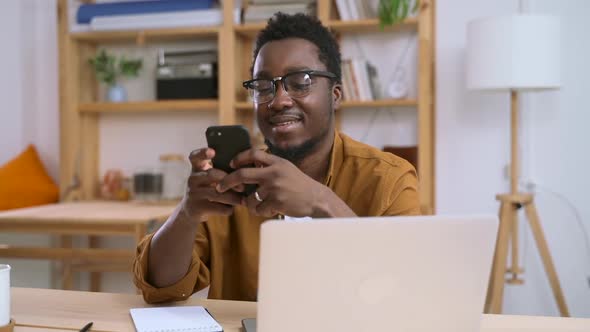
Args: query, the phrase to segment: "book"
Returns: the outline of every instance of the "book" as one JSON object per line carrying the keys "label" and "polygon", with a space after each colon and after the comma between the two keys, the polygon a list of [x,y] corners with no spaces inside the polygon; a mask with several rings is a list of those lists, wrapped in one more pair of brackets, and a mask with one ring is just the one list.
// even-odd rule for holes
{"label": "book", "polygon": [[381,85],[378,78],[378,73],[377,68],[373,65],[368,62],[366,63],[367,67],[367,71],[369,80],[369,84],[372,97],[373,100],[378,100],[383,98],[383,94],[382,90]]}
{"label": "book", "polygon": [[351,14],[349,10],[349,7],[346,1],[347,0],[336,0],[336,5],[340,20],[346,21],[351,19]]}
{"label": "book", "polygon": [[372,97],[370,89],[369,82],[368,74],[366,68],[366,60],[360,59],[352,59],[352,67],[357,83],[359,94],[359,101],[368,101],[372,100]]}
{"label": "book", "polygon": [[154,13],[207,9],[211,8],[213,4],[213,0],[162,0],[156,1],[151,0],[147,1],[135,1],[108,3],[83,4],[78,8],[76,18],[77,23],[82,24],[89,24],[93,17],[100,16],[105,16]]}
{"label": "book", "polygon": [[315,0],[251,0],[248,2],[252,5],[263,4],[272,4],[291,3],[302,3],[309,4],[317,1]]}
{"label": "book", "polygon": [[356,4],[356,0],[347,0],[348,8],[350,15],[350,20],[357,20],[361,19],[361,17],[358,8]]}
{"label": "book", "polygon": [[191,332],[222,332],[223,328],[209,313],[203,306],[176,306],[174,307],[131,308],[130,313],[132,318],[137,332],[172,332],[176,331]]}
{"label": "book", "polygon": [[310,15],[315,15],[315,6],[303,3],[283,3],[279,4],[250,5],[245,9],[244,16],[244,22],[266,21],[276,13],[280,11],[281,12],[292,15],[298,13],[304,13]]}
{"label": "book", "polygon": [[[217,26],[223,24],[223,15],[220,8],[214,8],[212,9],[207,9],[191,11],[161,13],[153,14],[141,14],[94,17],[91,21],[90,26],[92,30],[124,30],[145,29],[168,28],[193,27],[198,26]],[[234,23],[239,23],[240,13],[240,8],[234,9]]]}

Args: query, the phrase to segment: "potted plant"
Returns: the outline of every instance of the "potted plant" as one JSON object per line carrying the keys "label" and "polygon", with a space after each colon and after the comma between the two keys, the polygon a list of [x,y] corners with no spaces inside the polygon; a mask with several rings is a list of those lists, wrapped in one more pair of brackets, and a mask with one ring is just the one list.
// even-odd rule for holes
{"label": "potted plant", "polygon": [[107,99],[112,102],[123,102],[127,100],[127,95],[124,87],[118,83],[118,79],[122,77],[137,77],[142,66],[142,59],[127,59],[123,56],[118,58],[112,54],[108,54],[103,48],[94,58],[89,59],[89,63],[94,69],[97,79],[108,86]]}
{"label": "potted plant", "polygon": [[379,0],[378,9],[378,13],[380,24],[382,28],[387,25],[393,25],[401,22],[406,19],[409,14],[413,14],[417,12],[419,4],[419,0]]}

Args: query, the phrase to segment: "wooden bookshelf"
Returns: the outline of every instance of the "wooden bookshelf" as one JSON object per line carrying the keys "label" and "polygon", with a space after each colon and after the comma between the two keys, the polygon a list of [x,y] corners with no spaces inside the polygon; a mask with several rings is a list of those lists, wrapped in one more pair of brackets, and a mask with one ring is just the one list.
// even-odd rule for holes
{"label": "wooden bookshelf", "polygon": [[403,107],[405,106],[416,107],[418,103],[416,99],[382,99],[384,100],[361,101],[345,101],[341,103],[341,108],[367,108],[390,107]]}
{"label": "wooden bookshelf", "polygon": [[148,41],[169,41],[211,37],[216,37],[219,32],[219,27],[192,27],[188,28],[153,29],[143,30],[106,31],[93,31],[70,33],[71,39],[81,42],[103,43],[122,42],[134,42],[142,44]]}
{"label": "wooden bookshelf", "polygon": [[[59,25],[60,83],[60,180],[61,191],[69,187],[76,175],[80,176],[82,187],[82,199],[94,199],[100,177],[99,170],[99,119],[101,114],[139,114],[172,111],[202,112],[209,111],[217,112],[219,124],[242,124],[251,128],[255,121],[251,103],[245,102],[246,94],[239,82],[249,78],[253,43],[256,34],[265,27],[266,22],[239,24],[234,23],[234,0],[223,0],[223,24],[215,27],[196,27],[165,29],[149,29],[138,31],[98,31],[69,33],[67,0],[58,0]],[[100,102],[98,98],[98,84],[86,59],[95,55],[101,44],[120,43],[143,45],[154,42],[211,40],[217,40],[218,50],[219,85],[219,98],[214,100],[147,101],[116,104]],[[347,101],[342,103],[341,109],[354,108],[360,110],[379,107],[414,107],[417,113],[418,149],[418,168],[420,179],[420,199],[423,212],[432,214],[435,210],[434,123],[434,63],[435,39],[434,30],[435,0],[421,0],[418,17],[408,19],[394,27],[386,27],[382,29],[377,19],[368,19],[353,21],[338,21],[333,0],[317,0],[317,17],[341,38],[349,34],[360,33],[387,33],[394,34],[401,29],[411,29],[418,39],[417,80],[417,99],[362,101]],[[341,122],[341,112],[337,112],[337,123]]]}
{"label": "wooden bookshelf", "polygon": [[339,33],[358,33],[381,32],[390,32],[394,30],[405,28],[416,28],[418,25],[418,20],[415,18],[410,18],[405,20],[405,21],[394,26],[387,26],[382,28],[380,24],[378,19],[367,19],[350,21],[332,20],[328,21],[326,24],[333,31]]}
{"label": "wooden bookshelf", "polygon": [[129,102],[117,103],[101,102],[80,104],[79,108],[79,112],[84,113],[128,113],[151,112],[174,111],[216,111],[218,107],[218,101],[215,99],[197,99],[195,100],[177,100],[155,101]]}
{"label": "wooden bookshelf", "polygon": [[239,36],[251,38],[256,36],[256,34],[266,26],[266,22],[258,22],[256,23],[248,23],[236,25],[234,25],[234,29],[235,33],[239,35]]}
{"label": "wooden bookshelf", "polygon": [[[326,23],[326,26],[332,29],[332,31],[339,33],[380,32],[390,32],[390,31],[402,28],[416,28],[418,25],[418,20],[415,18],[409,18],[393,27],[389,26],[381,28],[378,19],[369,19],[349,21],[331,20]],[[234,30],[239,36],[252,38],[262,29],[266,26],[266,22],[258,22],[256,23],[249,23],[237,25],[234,26]]]}

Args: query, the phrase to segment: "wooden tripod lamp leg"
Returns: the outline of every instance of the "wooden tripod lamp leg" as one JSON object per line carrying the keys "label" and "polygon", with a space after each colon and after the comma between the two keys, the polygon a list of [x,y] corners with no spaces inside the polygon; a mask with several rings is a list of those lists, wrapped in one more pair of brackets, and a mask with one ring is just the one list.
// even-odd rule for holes
{"label": "wooden tripod lamp leg", "polygon": [[[499,237],[498,237],[496,241],[496,246],[492,263],[492,266],[488,283],[488,287],[487,292],[486,299],[484,307],[484,312],[486,313],[490,313],[491,311],[491,304],[493,297],[493,277],[495,273],[496,267],[497,247],[498,249],[497,245]],[[503,209],[505,203],[501,202],[500,207],[498,213],[499,218],[502,218],[502,213]]]}
{"label": "wooden tripod lamp leg", "polygon": [[534,203],[525,204],[525,209],[530,225],[533,234],[549,280],[555,298],[560,312],[561,316],[568,317],[570,316],[555,268],[548,247],[538,216]]}
{"label": "wooden tripod lamp leg", "polygon": [[513,205],[508,202],[502,201],[501,206],[500,221],[493,266],[493,273],[491,277],[489,294],[492,298],[488,299],[489,306],[485,309],[487,313],[497,314],[501,313],[505,278],[505,273],[510,237],[510,232],[512,228],[512,218],[515,211]]}

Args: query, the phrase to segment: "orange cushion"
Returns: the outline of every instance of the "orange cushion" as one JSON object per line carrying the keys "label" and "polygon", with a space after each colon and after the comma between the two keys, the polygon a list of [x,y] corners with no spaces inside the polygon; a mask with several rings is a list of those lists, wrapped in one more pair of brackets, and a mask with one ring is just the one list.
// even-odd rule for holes
{"label": "orange cushion", "polygon": [[47,173],[33,145],[29,145],[25,151],[12,160],[0,167],[0,210],[4,210],[58,202],[59,197],[59,189]]}

